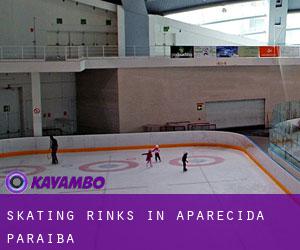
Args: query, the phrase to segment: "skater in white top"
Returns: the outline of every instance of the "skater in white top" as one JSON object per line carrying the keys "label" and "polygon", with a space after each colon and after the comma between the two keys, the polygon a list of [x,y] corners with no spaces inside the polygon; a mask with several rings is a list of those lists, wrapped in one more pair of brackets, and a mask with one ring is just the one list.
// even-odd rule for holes
{"label": "skater in white top", "polygon": [[155,156],[155,160],[157,163],[158,159],[160,163],[161,161],[160,154],[160,150],[159,145],[156,145],[152,151],[153,152],[154,152]]}

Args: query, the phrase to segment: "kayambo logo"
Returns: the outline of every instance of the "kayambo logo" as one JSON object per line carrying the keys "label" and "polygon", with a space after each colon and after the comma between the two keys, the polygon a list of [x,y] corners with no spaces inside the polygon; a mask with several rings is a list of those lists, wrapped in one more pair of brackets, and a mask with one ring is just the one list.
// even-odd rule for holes
{"label": "kayambo logo", "polygon": [[6,187],[9,192],[16,193],[21,193],[25,191],[27,189],[28,185],[28,180],[25,174],[21,172],[17,171],[16,171],[9,173],[6,177]]}
{"label": "kayambo logo", "polygon": [[[91,190],[89,189],[99,190],[103,188],[105,184],[105,178],[101,176],[96,177],[88,176],[70,176],[72,177],[66,176],[34,176],[30,187],[32,190],[37,189],[41,190],[42,189],[63,189],[67,190],[72,189],[81,190],[79,189],[86,190]],[[19,171],[15,171],[10,173],[6,177],[6,187],[9,192],[14,193],[22,193],[27,189],[28,185],[28,180],[25,174]]]}

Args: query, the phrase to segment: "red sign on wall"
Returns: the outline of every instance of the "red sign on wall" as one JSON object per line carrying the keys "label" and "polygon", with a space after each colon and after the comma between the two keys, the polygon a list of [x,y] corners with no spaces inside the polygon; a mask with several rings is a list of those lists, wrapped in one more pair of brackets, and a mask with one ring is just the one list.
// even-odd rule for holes
{"label": "red sign on wall", "polygon": [[279,57],[279,55],[280,47],[278,46],[261,46],[259,47],[260,57]]}
{"label": "red sign on wall", "polygon": [[34,108],[33,110],[34,114],[39,114],[40,113],[40,109],[38,108]]}

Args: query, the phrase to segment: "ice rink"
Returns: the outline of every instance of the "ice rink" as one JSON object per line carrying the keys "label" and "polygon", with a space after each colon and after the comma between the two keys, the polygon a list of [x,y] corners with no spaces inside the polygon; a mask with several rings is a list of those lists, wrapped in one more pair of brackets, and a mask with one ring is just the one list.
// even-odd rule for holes
{"label": "ice rink", "polygon": [[[74,191],[59,189],[40,192],[55,193],[87,193],[128,194],[154,194],[158,193],[167,194],[277,194],[283,192],[247,155],[240,151],[236,150],[218,147],[180,147],[176,148],[161,148],[161,154],[162,162],[156,163],[153,158],[153,167],[146,167],[145,155],[141,155],[148,150],[131,150],[107,151],[76,153],[70,153],[58,154],[59,165],[52,165],[46,154],[3,158],[0,159],[0,189],[1,193],[7,193],[4,182],[6,174],[14,170],[18,170],[26,173],[30,181],[33,176],[101,176],[105,177],[106,182],[103,190]],[[187,172],[183,173],[181,158],[184,152],[188,152],[188,157]],[[39,191],[27,189],[26,193],[38,193]]]}

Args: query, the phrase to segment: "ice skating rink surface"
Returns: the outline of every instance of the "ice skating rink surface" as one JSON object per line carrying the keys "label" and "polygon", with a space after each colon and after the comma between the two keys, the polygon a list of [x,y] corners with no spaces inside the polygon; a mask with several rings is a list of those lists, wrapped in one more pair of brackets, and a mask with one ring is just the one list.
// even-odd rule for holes
{"label": "ice skating rink surface", "polygon": [[[161,154],[162,162],[156,164],[153,156],[153,167],[146,167],[145,156],[141,154],[147,152],[147,150],[133,150],[107,151],[76,153],[70,153],[58,154],[59,165],[53,165],[46,155],[34,155],[4,158],[0,158],[0,193],[7,193],[4,182],[6,174],[14,170],[18,170],[26,173],[30,181],[33,176],[101,176],[105,177],[106,181],[104,189],[100,191],[92,190],[85,191],[56,189],[47,191],[27,190],[26,193],[83,193],[120,194],[277,194],[283,192],[247,155],[240,151],[236,150],[218,147],[179,147],[177,148],[161,148]],[[188,157],[187,172],[183,173],[181,158],[184,152],[188,152]]]}

